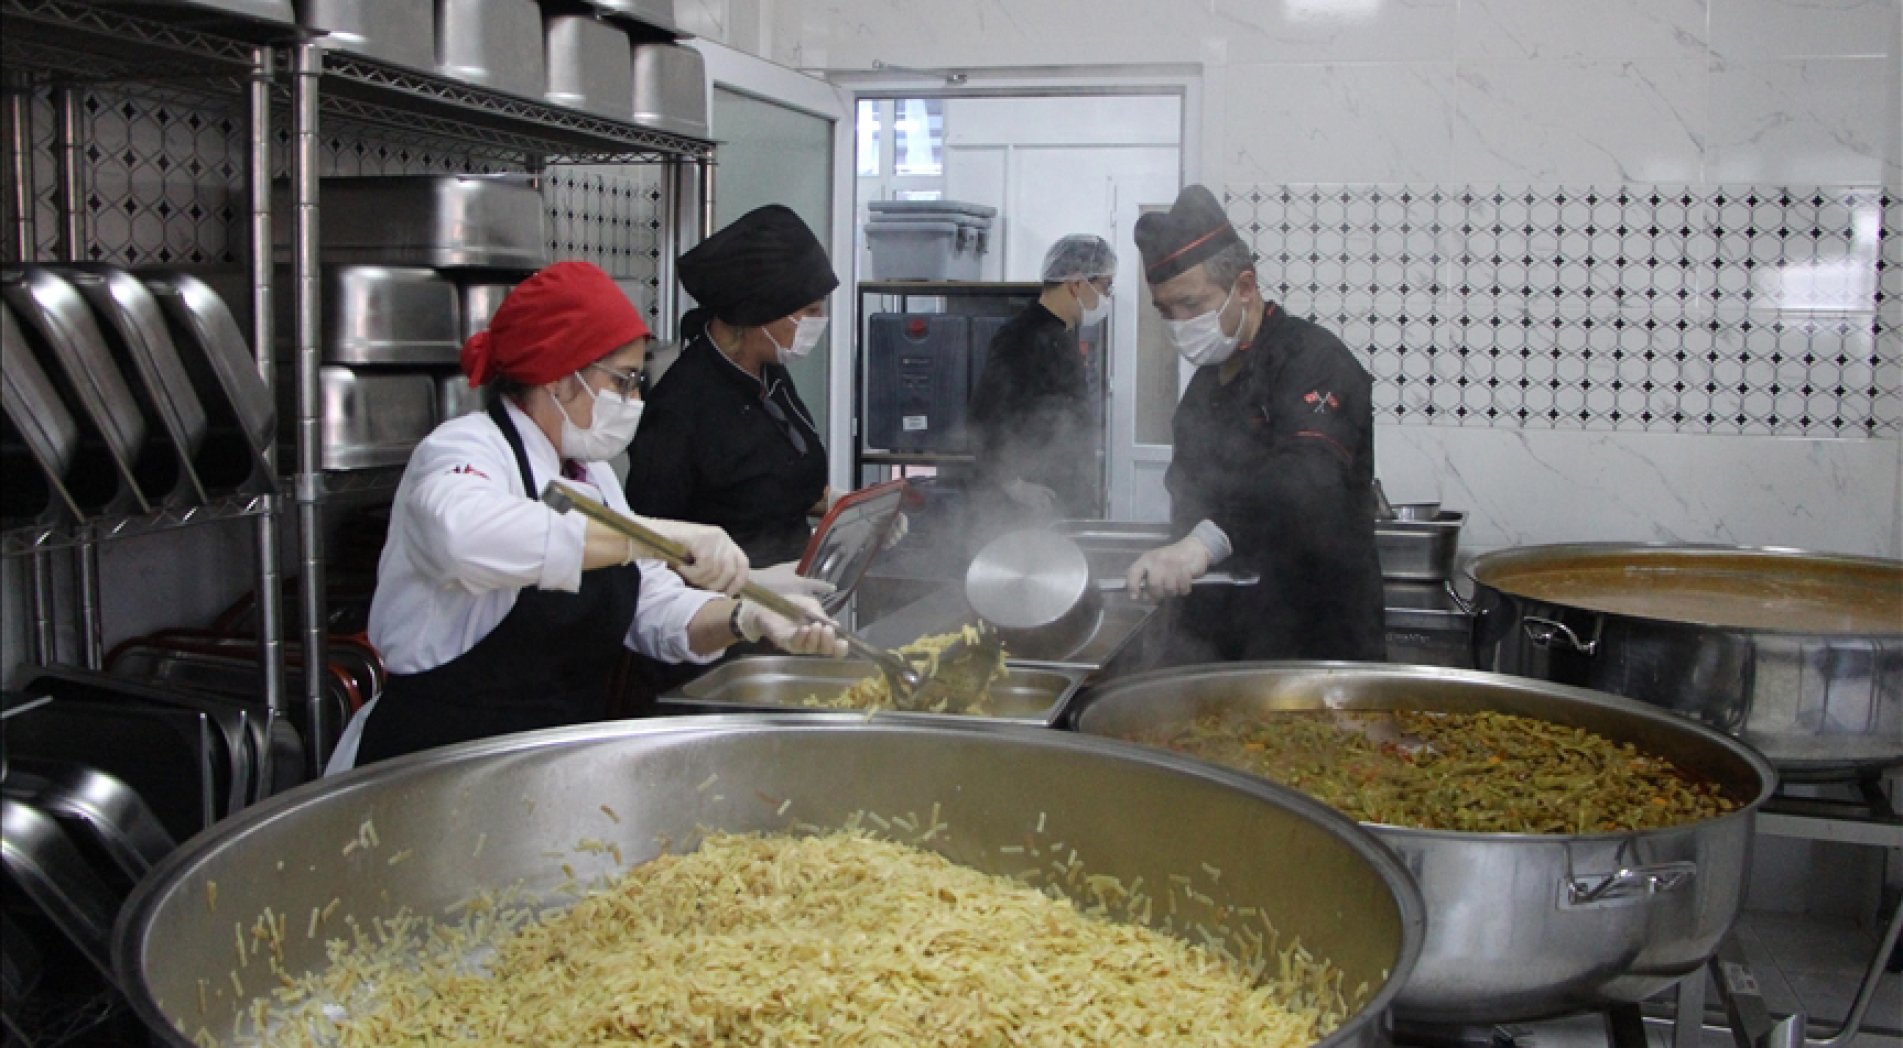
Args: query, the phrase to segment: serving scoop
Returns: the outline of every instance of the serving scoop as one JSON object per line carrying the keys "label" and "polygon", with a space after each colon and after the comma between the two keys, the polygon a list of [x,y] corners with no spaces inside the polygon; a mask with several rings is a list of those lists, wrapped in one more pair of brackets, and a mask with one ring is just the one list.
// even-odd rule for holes
{"label": "serving scoop", "polygon": [[[817,614],[750,580],[741,587],[739,595],[797,623],[831,626],[850,651],[873,662],[887,681],[895,707],[910,709],[967,709],[982,696],[998,663],[999,642],[995,631],[981,629],[978,643],[968,643],[962,638],[939,653],[937,658],[915,656],[928,664],[929,672],[921,672],[905,655],[872,644],[823,615]],[[693,554],[684,547],[592,497],[563,480],[550,479],[541,494],[541,502],[560,512],[576,511],[641,544],[673,569],[695,563]],[[985,667],[982,681],[977,678],[979,666]]]}

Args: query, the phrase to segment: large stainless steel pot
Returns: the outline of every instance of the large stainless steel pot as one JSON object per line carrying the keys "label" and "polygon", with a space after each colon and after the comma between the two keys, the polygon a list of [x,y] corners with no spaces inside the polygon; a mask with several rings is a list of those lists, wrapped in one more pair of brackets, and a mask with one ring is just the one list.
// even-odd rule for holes
{"label": "large stainless steel pot", "polygon": [[[185,1047],[202,1027],[221,1039],[234,1022],[231,995],[211,993],[201,1014],[199,986],[231,990],[234,921],[249,926],[266,908],[289,917],[282,967],[293,976],[326,964],[323,939],[342,932],[347,913],[363,925],[401,909],[436,915],[478,889],[522,882],[531,893],[555,891],[566,861],[582,879],[609,868],[606,844],[636,863],[654,857],[665,840],[687,849],[707,830],[776,832],[800,823],[835,828],[856,812],[937,817],[950,828],[927,845],[959,863],[1003,874],[1024,870],[1023,844],[1040,830],[1073,849],[1089,871],[1160,886],[1187,875],[1206,902],[1178,898],[1176,928],[1198,921],[1218,929],[1225,907],[1258,907],[1281,929],[1344,970],[1348,988],[1365,979],[1372,996],[1323,1046],[1374,1045],[1382,1035],[1388,1006],[1414,966],[1425,924],[1419,892],[1392,856],[1352,823],[1290,790],[1144,748],[1064,733],[869,723],[855,715],[713,717],[550,730],[434,750],[300,788],[257,806],[188,843],[153,871],[121,912],[114,941],[115,968],[135,1009],[165,1043]],[[316,939],[306,937],[306,916],[336,898],[341,902]],[[242,975],[248,988],[266,981],[261,957]],[[372,824],[379,847],[349,847]],[[206,893],[216,883],[215,913]]]}
{"label": "large stainless steel pot", "polygon": [[1903,561],[1760,548],[1572,544],[1517,548],[1481,555],[1467,569],[1475,583],[1477,665],[1495,670],[1620,694],[1689,716],[1748,741],[1791,778],[1839,777],[1903,762]]}
{"label": "large stainless steel pot", "polygon": [[1397,1016],[1428,1023],[1484,1023],[1536,1019],[1646,998],[1700,967],[1732,924],[1741,905],[1754,813],[1774,787],[1775,773],[1759,755],[1722,733],[1625,699],[1508,676],[1431,667],[1344,663],[1245,663],[1158,672],[1120,680],[1088,694],[1075,726],[1084,733],[1115,737],[1141,736],[1206,713],[1322,709],[1413,709],[1454,712],[1497,710],[1583,728],[1666,757],[1693,773],[1717,782],[1743,806],[1734,814],[1681,827],[1640,832],[1581,835],[1482,834],[1369,825],[1414,874],[1428,902],[1429,926],[1421,961],[1395,1005]]}

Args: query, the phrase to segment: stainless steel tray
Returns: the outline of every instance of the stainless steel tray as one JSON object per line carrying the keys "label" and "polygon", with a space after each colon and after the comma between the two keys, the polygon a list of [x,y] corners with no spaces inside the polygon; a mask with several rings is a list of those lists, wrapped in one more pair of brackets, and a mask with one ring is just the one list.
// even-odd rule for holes
{"label": "stainless steel tray", "polygon": [[54,267],[88,302],[102,326],[115,357],[124,365],[143,412],[157,423],[175,460],[176,488],[170,501],[205,502],[210,498],[194,464],[207,435],[207,417],[171,337],[159,303],[137,278],[117,267],[94,264],[75,264]]}
{"label": "stainless steel tray", "polygon": [[[5,445],[7,483],[4,492],[5,515],[47,524],[83,520],[86,516],[65,481],[79,455],[79,434],[77,425],[61,401],[53,384],[30,352],[11,308],[0,304],[0,403],[7,427]],[[16,461],[15,440],[44,476],[45,487],[35,492],[26,479],[33,474],[23,461]]]}
{"label": "stainless steel tray", "polygon": [[435,416],[438,422],[444,421],[484,409],[485,404],[481,390],[471,387],[465,375],[459,371],[449,374],[435,376]]}
{"label": "stainless steel tray", "polygon": [[160,270],[138,274],[165,314],[172,340],[208,418],[210,431],[198,464],[200,478],[211,488],[267,491],[276,484],[266,453],[275,438],[276,413],[272,392],[263,381],[244,334],[223,298],[201,278],[183,272]]}
{"label": "stainless steel tray", "polygon": [[1465,512],[1441,510],[1434,520],[1411,521],[1405,520],[1378,521],[1376,525],[1376,544],[1383,577],[1389,579],[1420,581],[1441,581],[1451,577],[1454,557],[1458,547],[1459,534],[1466,517]]}
{"label": "stainless steel tray", "polygon": [[45,267],[30,265],[9,268],[0,278],[0,294],[15,311],[28,343],[79,423],[83,441],[97,440],[119,479],[119,488],[102,507],[109,512],[131,511],[150,512],[153,503],[140,488],[136,468],[145,449],[146,423],[96,324],[91,309],[72,286]]}
{"label": "stainless steel tray", "polygon": [[[432,269],[420,267],[344,264],[322,266],[320,349],[324,363],[357,366],[420,366],[458,363],[461,343],[460,299],[455,285]],[[293,345],[293,295],[277,295],[278,351],[281,359],[289,359]]]}
{"label": "stainless steel tray", "polygon": [[307,28],[326,31],[320,43],[425,72],[435,69],[433,0],[294,0],[299,24]]}
{"label": "stainless steel tray", "polygon": [[[487,175],[402,175],[325,178],[321,183],[320,249],[323,262],[413,266],[472,267],[532,270],[547,264],[542,196],[531,176],[519,174]],[[288,262],[291,239],[290,208],[286,205],[274,208],[274,243],[279,262]],[[289,201],[288,183],[282,183],[274,199]]]}
{"label": "stainless steel tray", "polygon": [[631,39],[620,26],[588,15],[544,12],[544,33],[546,70],[545,98],[548,102],[625,121],[633,118],[634,87]]}
{"label": "stainless steel tray", "polygon": [[339,365],[319,368],[321,414],[322,468],[330,470],[370,469],[404,464],[417,443],[431,431],[436,421],[435,377],[426,373],[353,370]]}
{"label": "stainless steel tray", "polygon": [[494,314],[514,285],[503,283],[470,283],[461,285],[459,289],[461,330],[460,335],[462,341],[487,328]]}
{"label": "stainless steel tray", "polygon": [[[1132,600],[1120,593],[1105,594],[1099,621],[1083,641],[1063,650],[1041,645],[1033,640],[1012,640],[1006,646],[1008,660],[1015,665],[1033,665],[1092,674],[1114,660],[1136,637],[1158,608],[1154,603]],[[895,648],[921,636],[947,633],[977,619],[965,599],[961,582],[949,582],[933,593],[863,627],[861,633],[873,644]]]}
{"label": "stainless steel tray", "polygon": [[435,29],[436,69],[440,75],[533,100],[542,92],[545,81],[541,10],[535,0],[435,0]]}
{"label": "stainless steel tray", "polygon": [[678,44],[662,42],[636,44],[633,51],[633,119],[644,127],[701,138],[709,135],[707,83],[703,56],[698,51]]}
{"label": "stainless steel tray", "polygon": [[675,0],[584,0],[605,18],[635,25],[640,32],[655,30],[666,36],[679,38],[686,35],[678,27]]}
{"label": "stainless steel tray", "polygon": [[[662,711],[721,713],[750,712],[802,712],[829,713],[852,712],[800,705],[800,700],[809,695],[835,693],[877,672],[871,662],[791,656],[752,656],[721,664],[706,674],[659,698]],[[877,718],[938,721],[1003,723],[1054,726],[1084,678],[1080,671],[1054,667],[1033,667],[1011,663],[1006,678],[992,687],[993,714],[973,715],[887,711],[872,714]]]}

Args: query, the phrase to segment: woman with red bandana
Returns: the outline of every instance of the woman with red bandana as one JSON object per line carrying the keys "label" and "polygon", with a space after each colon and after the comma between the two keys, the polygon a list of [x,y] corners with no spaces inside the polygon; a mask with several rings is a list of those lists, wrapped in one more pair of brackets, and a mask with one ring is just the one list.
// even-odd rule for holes
{"label": "woman with red bandana", "polygon": [[693,551],[685,581],[618,533],[580,515],[558,513],[537,500],[547,481],[562,476],[624,514],[630,511],[608,460],[628,447],[641,418],[639,378],[649,339],[649,328],[606,273],[588,262],[554,263],[509,293],[486,330],[468,339],[460,360],[472,386],[489,388],[488,409],[444,422],[415,449],[397,488],[368,628],[391,673],[384,693],[352,720],[333,769],[507,732],[587,722],[608,717],[608,681],[624,647],[663,661],[706,663],[738,641],[765,639],[793,653],[845,654],[833,628],[795,624],[749,601],[729,599],[747,578],[747,558],[720,528],[644,517],[644,523]]}

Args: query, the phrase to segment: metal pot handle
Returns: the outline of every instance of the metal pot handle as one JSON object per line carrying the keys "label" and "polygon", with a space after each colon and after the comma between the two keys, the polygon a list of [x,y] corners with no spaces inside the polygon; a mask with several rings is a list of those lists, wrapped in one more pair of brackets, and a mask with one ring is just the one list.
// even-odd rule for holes
{"label": "metal pot handle", "polygon": [[1455,606],[1464,614],[1472,618],[1477,618],[1481,616],[1477,606],[1477,600],[1466,598],[1460,594],[1452,579],[1443,579],[1442,584],[1444,591]]}
{"label": "metal pot handle", "polygon": [[1609,874],[1568,877],[1562,880],[1562,907],[1587,907],[1637,901],[1651,896],[1679,890],[1692,883],[1696,874],[1696,863],[1691,861],[1677,861],[1648,866],[1624,868]]}
{"label": "metal pot handle", "polygon": [[1522,619],[1522,629],[1527,638],[1534,646],[1542,648],[1552,647],[1561,640],[1579,654],[1589,656],[1595,654],[1600,641],[1603,618],[1596,618],[1593,634],[1590,640],[1582,641],[1572,629],[1560,621],[1529,615]]}

